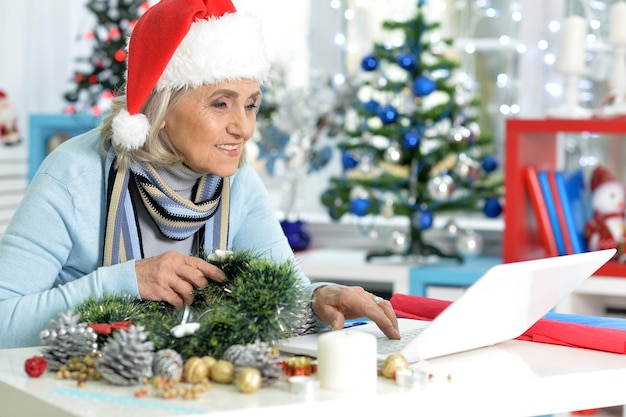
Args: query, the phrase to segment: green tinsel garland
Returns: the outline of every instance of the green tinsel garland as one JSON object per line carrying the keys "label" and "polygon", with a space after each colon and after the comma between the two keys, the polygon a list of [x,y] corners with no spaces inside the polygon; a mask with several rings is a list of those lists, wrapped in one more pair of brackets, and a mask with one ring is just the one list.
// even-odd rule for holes
{"label": "green tinsel garland", "polygon": [[[119,321],[132,321],[145,327],[157,350],[168,348],[174,349],[184,358],[209,355],[220,358],[231,345],[252,343],[257,340],[272,343],[291,335],[310,318],[310,295],[298,276],[293,262],[276,263],[250,251],[236,252],[217,260],[206,259],[223,270],[227,278],[223,283],[210,282],[205,288],[195,290],[195,299],[191,306],[190,322],[197,322],[201,325],[195,334],[178,338],[172,335],[171,329],[181,322],[182,310],[176,310],[167,303],[141,300],[123,295],[108,295],[99,299],[92,297],[79,305],[74,310],[87,323],[111,323]],[[99,343],[105,343],[105,339],[101,338]]]}

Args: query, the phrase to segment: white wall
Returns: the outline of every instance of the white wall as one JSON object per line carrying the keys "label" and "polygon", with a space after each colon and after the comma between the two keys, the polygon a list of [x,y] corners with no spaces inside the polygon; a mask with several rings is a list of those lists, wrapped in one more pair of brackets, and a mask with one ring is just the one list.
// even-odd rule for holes
{"label": "white wall", "polygon": [[81,44],[76,40],[78,35],[88,28],[90,12],[84,6],[86,0],[19,0],[0,0],[0,74],[0,89],[4,90],[18,111],[21,130],[27,134],[27,114],[39,112],[61,112],[64,106],[62,95],[72,87],[70,82],[74,58],[79,55]]}

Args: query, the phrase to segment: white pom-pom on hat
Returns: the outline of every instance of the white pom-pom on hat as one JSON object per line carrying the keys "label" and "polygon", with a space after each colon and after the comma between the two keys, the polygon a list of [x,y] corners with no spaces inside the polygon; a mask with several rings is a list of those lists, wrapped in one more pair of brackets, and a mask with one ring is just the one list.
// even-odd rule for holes
{"label": "white pom-pom on hat", "polygon": [[126,150],[136,150],[142,147],[146,140],[150,130],[150,124],[146,116],[142,113],[138,113],[134,115],[130,115],[128,111],[122,109],[114,118],[112,122],[112,128],[113,132],[112,141],[114,145]]}

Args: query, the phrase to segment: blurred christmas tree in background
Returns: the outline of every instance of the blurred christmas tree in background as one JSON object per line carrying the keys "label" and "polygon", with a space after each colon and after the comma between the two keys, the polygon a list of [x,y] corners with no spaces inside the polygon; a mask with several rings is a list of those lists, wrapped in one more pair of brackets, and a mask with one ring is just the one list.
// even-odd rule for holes
{"label": "blurred christmas tree in background", "polygon": [[492,138],[482,132],[478,119],[478,102],[473,93],[475,82],[460,70],[460,63],[453,59],[451,41],[438,36],[439,22],[427,22],[424,9],[424,0],[419,0],[413,17],[405,21],[384,21],[382,27],[386,32],[401,31],[404,35],[402,44],[374,43],[372,52],[361,60],[362,75],[357,78],[356,102],[346,116],[346,139],[337,144],[342,155],[343,173],[330,179],[329,187],[320,198],[335,221],[347,214],[358,216],[407,217],[409,221],[409,235],[396,234],[397,244],[380,252],[370,253],[367,257],[398,255],[424,257],[435,256],[463,261],[463,256],[479,249],[470,241],[468,250],[446,250],[425,241],[424,232],[433,226],[434,215],[445,212],[462,215],[482,211],[487,217],[494,218],[501,214],[502,176],[497,174],[498,162],[494,154]]}
{"label": "blurred christmas tree in background", "polygon": [[282,201],[278,209],[278,215],[284,232],[293,250],[305,250],[311,242],[311,237],[306,224],[301,218],[303,199],[303,180],[325,168],[333,157],[334,141],[343,133],[344,117],[348,107],[355,101],[350,89],[333,86],[328,76],[322,73],[312,72],[306,85],[288,86],[285,66],[273,63],[270,79],[263,87],[264,95],[257,118],[258,135],[253,142],[257,146],[258,160],[263,162],[265,172],[270,176],[280,178],[282,184]]}
{"label": "blurred christmas tree in background", "polygon": [[74,89],[63,95],[68,104],[65,110],[66,114],[87,113],[99,116],[108,109],[108,105],[124,82],[126,51],[126,42],[137,20],[149,7],[149,3],[145,0],[89,0],[85,6],[96,16],[96,24],[94,28],[81,34],[79,39],[93,44],[93,51],[90,56],[77,58],[77,68],[73,75]]}

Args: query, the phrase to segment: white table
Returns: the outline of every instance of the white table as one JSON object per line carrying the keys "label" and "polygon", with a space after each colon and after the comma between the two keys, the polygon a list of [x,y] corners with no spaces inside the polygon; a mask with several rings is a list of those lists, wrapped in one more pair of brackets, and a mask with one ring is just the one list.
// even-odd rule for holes
{"label": "white table", "polygon": [[626,356],[595,351],[522,341],[510,341],[494,346],[432,360],[422,368],[424,372],[431,373],[433,378],[420,387],[404,388],[380,376],[376,395],[349,394],[316,388],[310,393],[290,393],[283,381],[250,394],[240,393],[234,385],[215,385],[198,400],[164,400],[154,396],[135,398],[134,393],[139,387],[120,387],[90,380],[84,388],[77,388],[76,382],[69,380],[57,380],[51,371],[38,378],[28,378],[23,369],[25,360],[38,352],[38,348],[28,348],[0,350],[0,413],[3,417],[26,416],[66,417],[71,416],[108,417],[134,417],[141,415],[165,417],[203,415],[210,416],[328,416],[345,414],[354,415],[376,415],[455,416],[533,416],[626,404]]}

